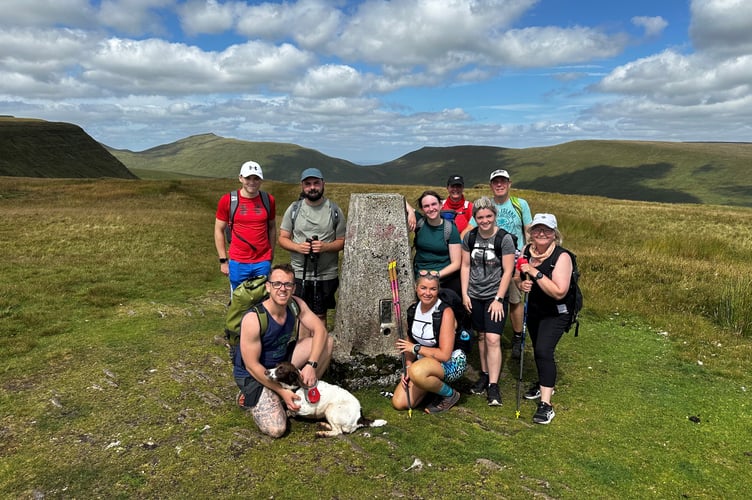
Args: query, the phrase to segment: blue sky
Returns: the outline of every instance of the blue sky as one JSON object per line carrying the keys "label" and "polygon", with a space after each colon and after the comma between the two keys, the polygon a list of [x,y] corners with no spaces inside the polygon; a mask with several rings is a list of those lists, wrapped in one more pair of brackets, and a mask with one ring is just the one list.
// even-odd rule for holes
{"label": "blue sky", "polygon": [[551,145],[579,139],[610,139],[680,141],[752,141],[752,0],[643,1],[617,2],[582,0],[403,0],[250,2],[210,0],[4,0],[0,24],[0,114],[76,123],[107,146],[138,151],[204,132],[249,141],[289,142],[362,164],[385,162],[425,146],[484,145],[518,148]]}

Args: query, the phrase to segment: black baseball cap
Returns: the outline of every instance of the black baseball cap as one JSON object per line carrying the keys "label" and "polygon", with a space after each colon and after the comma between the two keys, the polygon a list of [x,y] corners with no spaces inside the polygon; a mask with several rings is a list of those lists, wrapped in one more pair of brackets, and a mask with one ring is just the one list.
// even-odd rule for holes
{"label": "black baseball cap", "polygon": [[464,187],[464,180],[462,176],[457,175],[454,175],[450,176],[447,182],[447,186],[456,185],[458,184]]}

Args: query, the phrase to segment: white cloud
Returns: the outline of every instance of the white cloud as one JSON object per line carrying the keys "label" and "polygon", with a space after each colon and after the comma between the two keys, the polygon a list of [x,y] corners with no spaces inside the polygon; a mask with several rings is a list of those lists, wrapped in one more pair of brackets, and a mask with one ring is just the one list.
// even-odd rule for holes
{"label": "white cloud", "polygon": [[111,27],[130,35],[155,34],[165,34],[165,29],[160,13],[160,9],[173,6],[177,0],[101,0],[98,16],[99,21],[102,25]]}
{"label": "white cloud", "polygon": [[2,0],[2,15],[0,15],[0,26],[31,27],[54,26],[58,25],[81,26],[93,26],[94,11],[88,0]]}
{"label": "white cloud", "polygon": [[635,25],[643,28],[647,37],[655,37],[661,34],[668,25],[668,22],[660,16],[649,17],[645,16],[636,16],[632,18],[632,23]]}
{"label": "white cloud", "polygon": [[752,52],[752,3],[748,0],[692,0],[691,5],[692,22],[690,28],[690,33],[694,46],[700,51],[709,52],[720,55],[747,54]]}
{"label": "white cloud", "polygon": [[293,86],[293,95],[308,97],[333,98],[338,96],[351,97],[361,95],[364,89],[364,78],[352,67],[341,65],[327,65],[310,69],[303,79]]}
{"label": "white cloud", "polygon": [[192,0],[183,5],[178,8],[182,28],[188,35],[209,34],[218,34],[233,28],[235,17],[235,7],[231,4],[224,4],[220,3],[216,0]]}

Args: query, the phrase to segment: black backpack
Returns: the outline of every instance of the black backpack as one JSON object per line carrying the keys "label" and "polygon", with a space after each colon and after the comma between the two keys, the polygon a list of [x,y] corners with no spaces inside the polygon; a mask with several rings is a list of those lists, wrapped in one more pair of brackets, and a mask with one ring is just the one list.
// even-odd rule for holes
{"label": "black backpack", "polygon": [[[225,228],[225,238],[228,244],[232,241],[232,229],[236,212],[239,205],[239,190],[230,192],[230,208],[228,224]],[[270,201],[269,194],[264,191],[260,191],[261,200],[263,205],[267,212],[267,217],[270,213]],[[249,243],[242,238],[239,236],[240,240]]]}
{"label": "black backpack", "polygon": [[[499,227],[495,235],[493,245],[496,256],[501,260],[502,252],[502,245],[503,239],[506,234],[509,234],[512,238],[515,250],[517,249],[518,239],[514,233],[510,233],[503,228]],[[475,244],[479,230],[477,226],[469,232],[468,239],[468,246],[471,252],[475,248]]]}
{"label": "black backpack", "polygon": [[[471,351],[472,345],[471,336],[469,332],[462,327],[466,320],[467,312],[458,294],[449,288],[441,288],[438,293],[441,303],[432,316],[432,323],[434,335],[438,342],[440,335],[441,322],[444,309],[451,307],[455,315],[456,326],[455,331],[454,349],[461,349],[468,355]],[[412,337],[412,326],[414,321],[416,308],[419,302],[415,302],[407,308],[407,317],[408,331]]]}
{"label": "black backpack", "polygon": [[[572,262],[572,274],[568,291],[563,300],[566,305],[570,315],[570,320],[566,330],[568,332],[573,324],[576,325],[574,336],[577,337],[579,333],[579,314],[583,306],[583,295],[579,283],[580,273],[578,267],[576,255],[571,251],[557,245],[550,258],[555,264],[562,252],[568,253]],[[525,249],[524,254],[526,258],[530,259],[529,244]]]}

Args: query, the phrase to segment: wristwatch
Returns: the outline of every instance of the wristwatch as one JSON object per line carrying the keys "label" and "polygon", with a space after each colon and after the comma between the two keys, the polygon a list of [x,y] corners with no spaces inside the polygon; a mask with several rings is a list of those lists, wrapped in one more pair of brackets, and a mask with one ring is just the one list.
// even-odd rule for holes
{"label": "wristwatch", "polygon": [[496,296],[495,299],[495,301],[499,302],[503,302],[504,298],[505,297],[500,296]]}
{"label": "wristwatch", "polygon": [[221,264],[227,263],[228,261],[228,259],[226,258],[220,258],[218,259]]}
{"label": "wristwatch", "polygon": [[542,278],[544,276],[542,272],[538,271],[534,278],[535,281],[537,281]]}
{"label": "wristwatch", "polygon": [[418,355],[419,352],[422,347],[422,345],[421,344],[417,344],[413,346],[413,351],[415,355]]}
{"label": "wristwatch", "polygon": [[318,362],[309,360],[305,363],[311,366],[315,369],[318,367]]}

